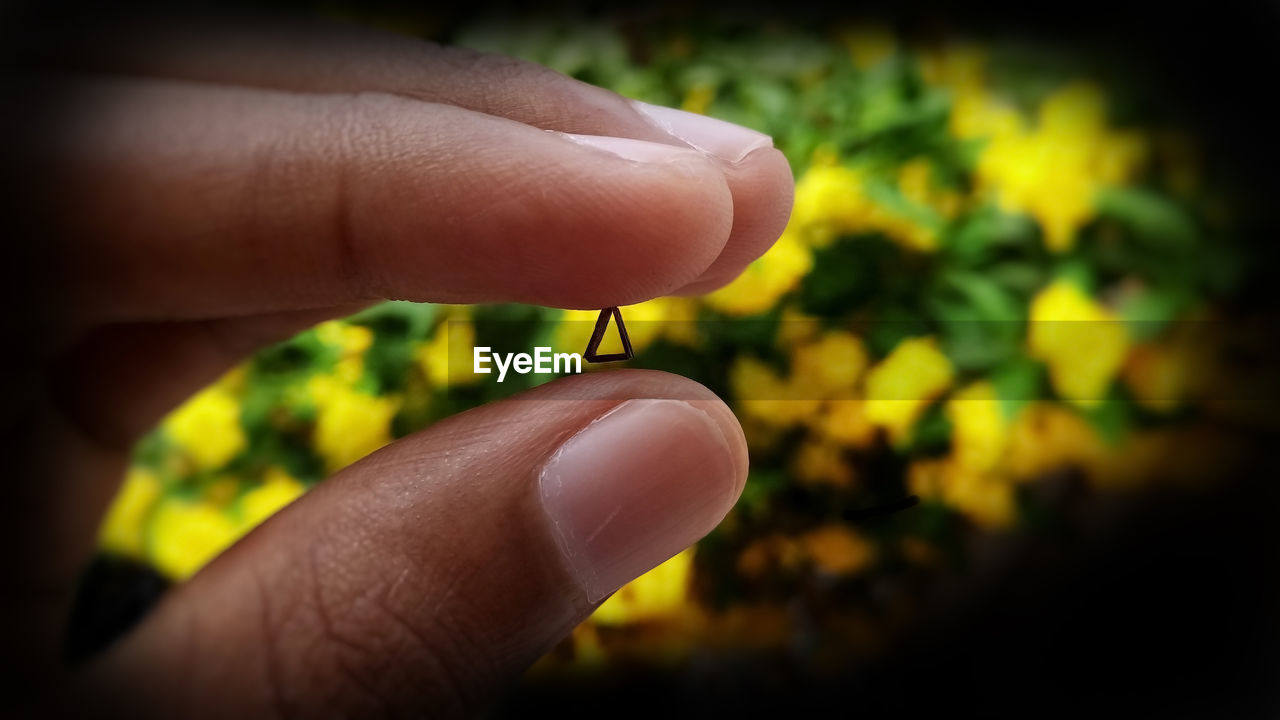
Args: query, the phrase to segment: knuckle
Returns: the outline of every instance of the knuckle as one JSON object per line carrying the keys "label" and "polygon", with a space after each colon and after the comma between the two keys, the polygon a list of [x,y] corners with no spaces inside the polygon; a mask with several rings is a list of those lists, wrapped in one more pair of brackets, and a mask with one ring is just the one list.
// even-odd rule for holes
{"label": "knuckle", "polygon": [[322,219],[338,281],[355,300],[369,300],[387,297],[386,282],[378,270],[381,266],[377,243],[368,241],[370,227],[361,190],[366,184],[366,174],[375,169],[385,168],[392,164],[395,132],[384,109],[388,97],[366,93],[328,99],[321,120],[323,131],[317,134],[324,139],[314,152],[322,167],[312,174],[327,184],[319,194],[321,205],[313,215]]}

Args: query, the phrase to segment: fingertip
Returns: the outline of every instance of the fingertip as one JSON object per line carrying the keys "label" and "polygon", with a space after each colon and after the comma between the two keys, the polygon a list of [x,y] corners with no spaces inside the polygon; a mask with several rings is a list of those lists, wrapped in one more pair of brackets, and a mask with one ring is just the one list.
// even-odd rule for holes
{"label": "fingertip", "polygon": [[740,430],[717,409],[718,401],[660,397],[627,399],[597,416],[556,449],[539,473],[539,493],[548,524],[568,571],[593,603],[698,541],[722,521],[740,495],[746,478]]}
{"label": "fingertip", "polygon": [[[590,165],[592,187],[574,200],[581,223],[581,235],[549,240],[550,252],[557,254],[554,277],[546,278],[558,294],[551,304],[580,310],[631,304],[670,294],[701,276],[721,257],[735,227],[734,195],[721,168],[703,153],[685,148],[627,138],[555,134],[577,146],[573,165]],[[560,283],[562,277],[573,277],[572,288]]]}
{"label": "fingertip", "polygon": [[774,147],[755,149],[740,162],[722,168],[733,197],[734,221],[732,232],[721,253],[700,275],[672,292],[679,295],[697,295],[717,289],[732,281],[752,262],[769,250],[783,232],[790,218],[794,200],[794,176],[785,155]]}
{"label": "fingertip", "polygon": [[714,425],[733,462],[734,471],[734,485],[733,499],[735,503],[745,487],[749,466],[749,453],[744,431],[739,420],[726,403],[718,397],[713,396],[705,399],[690,399],[685,401],[706,415]]}
{"label": "fingertip", "polygon": [[544,400],[576,401],[584,406],[593,401],[602,400],[607,402],[595,411],[600,414],[621,403],[634,398],[659,398],[679,400],[701,411],[713,422],[733,458],[736,491],[735,499],[744,487],[749,464],[748,448],[743,428],[734,412],[718,395],[701,383],[686,377],[663,371],[631,368],[624,368],[601,373],[592,373],[562,378],[542,386],[513,401]]}
{"label": "fingertip", "polygon": [[668,294],[698,277],[719,257],[730,237],[734,216],[733,197],[722,170],[703,154],[691,149],[627,138],[567,135],[444,107],[436,112],[442,122],[433,131],[430,171],[410,177],[393,200],[381,195],[361,211],[367,226],[394,227],[393,252],[379,253],[381,276],[390,278],[391,293],[403,298],[457,303],[518,302],[573,309],[588,309],[637,303]]}

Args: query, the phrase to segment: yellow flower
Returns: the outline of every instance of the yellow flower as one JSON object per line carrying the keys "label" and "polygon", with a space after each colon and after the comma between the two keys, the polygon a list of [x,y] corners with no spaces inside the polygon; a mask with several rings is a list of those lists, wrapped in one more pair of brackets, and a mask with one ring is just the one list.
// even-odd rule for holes
{"label": "yellow flower", "polygon": [[797,539],[775,532],[752,541],[742,550],[735,563],[735,570],[744,577],[753,580],[763,579],[768,572],[775,571],[790,573],[800,568],[804,561],[804,548]]}
{"label": "yellow flower", "polygon": [[767,539],[758,539],[749,543],[740,553],[735,563],[735,570],[744,577],[753,580],[760,580],[770,568],[773,560],[772,549]]}
{"label": "yellow flower", "polygon": [[775,341],[776,347],[785,348],[805,343],[816,339],[822,330],[821,324],[817,318],[805,314],[788,303],[782,310]]}
{"label": "yellow flower", "polygon": [[316,335],[323,343],[337,347],[339,354],[333,374],[344,382],[350,384],[358,382],[364,372],[363,354],[372,346],[373,332],[367,327],[345,323],[339,320],[323,322],[315,328]]}
{"label": "yellow flower", "polygon": [[994,192],[1002,210],[1009,213],[1024,212],[1036,218],[1042,226],[1047,247],[1056,252],[1068,251],[1074,244],[1076,230],[1092,217],[1095,182],[1082,171],[1082,148],[1079,144],[1063,143],[1047,140],[1043,135],[1031,134],[998,139],[989,144],[980,158],[977,170],[979,185]]}
{"label": "yellow flower", "polygon": [[1039,109],[1038,120],[1041,131],[1060,137],[1094,138],[1104,131],[1106,123],[1106,102],[1104,93],[1096,84],[1084,82],[1074,82],[1066,85],[1044,99]]}
{"label": "yellow flower", "polygon": [[781,297],[795,288],[812,267],[812,253],[788,226],[777,242],[763,255],[752,263],[731,283],[703,297],[703,301],[709,307],[728,315],[741,316],[757,314],[772,308]]}
{"label": "yellow flower", "polygon": [[[599,312],[595,310],[564,310],[554,330],[551,343],[553,352],[572,352],[583,353],[591,338]],[[602,353],[613,353],[622,352],[621,340],[611,319],[610,324],[598,349]],[[624,317],[633,349],[638,352],[635,336],[632,331],[633,322],[629,322],[630,314],[625,312]],[[593,367],[584,363],[584,371]]]}
{"label": "yellow flower", "polygon": [[897,46],[896,38],[888,28],[880,25],[861,25],[842,29],[838,34],[839,40],[848,50],[855,67],[863,70],[871,68],[896,52]]}
{"label": "yellow flower", "polygon": [[868,223],[867,229],[881,232],[908,250],[927,252],[936,250],[938,246],[938,229],[889,210],[882,206],[877,205],[873,207]]}
{"label": "yellow flower", "polygon": [[909,466],[907,476],[907,485],[910,492],[925,500],[942,500],[945,473],[949,471],[952,465],[947,458],[918,459]]}
{"label": "yellow flower", "polygon": [[595,624],[587,622],[579,624],[571,634],[574,656],[574,663],[581,667],[596,667],[601,666],[608,660],[608,656],[601,642]]}
{"label": "yellow flower", "polygon": [[248,374],[250,362],[246,361],[241,363],[222,375],[213,385],[234,396],[236,396],[243,392],[248,382]]}
{"label": "yellow flower", "polygon": [[750,401],[737,403],[739,419],[742,425],[750,453],[757,454],[770,451],[783,439],[786,428],[771,423],[761,418],[754,409],[750,409]]}
{"label": "yellow flower", "polygon": [[738,407],[751,418],[771,427],[788,427],[799,423],[816,414],[822,402],[810,388],[781,378],[765,363],[753,357],[743,355],[735,358],[730,369],[730,383]]}
{"label": "yellow flower", "polygon": [[934,338],[908,338],[900,342],[890,355],[868,371],[866,381],[866,417],[876,426],[886,428],[894,444],[906,441],[913,425],[928,404],[950,386],[954,373],[951,363],[939,349]]}
{"label": "yellow flower", "polygon": [[317,401],[317,416],[314,429],[313,443],[316,450],[324,459],[329,472],[342,468],[391,442],[390,423],[399,407],[399,400],[393,397],[374,397],[337,382],[326,383],[322,381],[314,383],[319,390]]}
{"label": "yellow flower", "polygon": [[142,468],[131,466],[122,485],[110,505],[99,529],[99,543],[103,550],[139,560],[145,558],[145,522],[148,514],[155,505],[161,493],[160,481],[152,471]]}
{"label": "yellow flower", "polygon": [[1040,475],[1070,467],[1077,467],[1088,472],[1093,471],[1099,461],[1105,457],[1105,448],[1101,439],[1090,425],[1073,410],[1048,402],[1039,402],[1025,405],[1015,418],[1009,431],[1004,466],[1016,479],[1035,479]]}
{"label": "yellow flower", "polygon": [[845,458],[843,448],[837,444],[810,439],[801,442],[792,457],[792,469],[797,479],[808,484],[828,484],[838,488],[848,488],[852,486],[855,477],[853,468]]}
{"label": "yellow flower", "polygon": [[953,95],[951,111],[949,118],[949,131],[960,139],[989,138],[998,142],[1020,137],[1025,131],[1026,120],[1010,103],[979,86],[956,89]]}
{"label": "yellow flower", "polygon": [[1002,465],[1010,431],[1002,413],[1000,401],[993,386],[988,381],[977,381],[958,391],[948,401],[944,411],[953,425],[952,452],[945,458],[915,461],[909,469],[908,484],[913,492],[927,499],[937,499],[961,512],[981,527],[1002,528],[1011,524],[1016,514],[1014,490]]}
{"label": "yellow flower", "polygon": [[300,496],[305,492],[306,486],[282,469],[273,466],[265,473],[262,484],[241,496],[239,508],[242,532],[255,527]]}
{"label": "yellow flower", "polygon": [[898,186],[902,195],[915,204],[931,209],[944,218],[950,219],[955,216],[961,206],[962,198],[957,192],[934,187],[934,167],[926,158],[915,158],[902,165],[898,171]]}
{"label": "yellow flower", "polygon": [[793,210],[787,229],[799,242],[816,247],[826,246],[837,235],[867,226],[872,208],[863,191],[863,179],[861,171],[840,164],[825,164],[810,167],[796,182]]}
{"label": "yellow flower", "polygon": [[439,322],[432,338],[418,347],[415,352],[414,357],[424,375],[433,386],[441,388],[473,384],[481,380],[482,376],[474,372],[475,326],[468,318]]}
{"label": "yellow flower", "polygon": [[820,143],[815,147],[810,156],[810,169],[821,167],[835,167],[840,165],[839,151],[838,146],[834,143],[829,141],[825,141]]}
{"label": "yellow flower", "polygon": [[1001,404],[993,386],[988,381],[978,381],[957,392],[948,400],[945,411],[953,427],[952,445],[953,456],[960,465],[972,470],[984,472],[994,469],[1001,461],[1008,433],[1007,424],[1003,416]]}
{"label": "yellow flower", "polygon": [[1017,514],[1013,486],[1001,474],[980,471],[964,466],[951,457],[937,459],[917,460],[911,464],[908,473],[908,488],[914,493],[925,499],[936,499],[957,510],[982,527],[1001,528],[1009,526]]}
{"label": "yellow flower", "polygon": [[681,109],[685,111],[700,114],[706,114],[716,94],[716,88],[708,83],[696,83],[686,93],[681,104]]}
{"label": "yellow flower", "polygon": [[976,523],[986,528],[1003,528],[1011,525],[1016,516],[1015,496],[1012,485],[998,475],[977,472],[955,465],[955,470],[950,474],[943,494],[945,502],[955,507]]}
{"label": "yellow flower", "polygon": [[227,506],[236,499],[240,491],[240,481],[238,477],[229,475],[221,475],[210,480],[203,485],[200,495],[200,499],[216,507],[223,508]]}
{"label": "yellow flower", "polygon": [[820,413],[811,418],[810,425],[819,435],[834,442],[856,448],[868,448],[874,443],[876,436],[876,427],[867,417],[865,400],[854,397],[850,394],[842,394],[826,402]]}
{"label": "yellow flower", "polygon": [[211,469],[223,466],[246,447],[247,441],[240,422],[240,407],[237,399],[220,386],[215,385],[200,392],[170,414],[162,423],[168,436],[181,447],[198,469]]}
{"label": "yellow flower", "polygon": [[621,625],[644,621],[663,619],[679,614],[687,607],[695,548],[691,547],[679,553],[621,588],[598,608],[590,618],[599,625]]}
{"label": "yellow flower", "polygon": [[696,299],[685,297],[660,298],[641,304],[642,307],[652,305],[660,309],[660,315],[662,322],[660,326],[660,336],[673,343],[690,347],[697,347],[701,341],[697,320],[699,316],[699,304]]}
{"label": "yellow flower", "polygon": [[966,43],[950,43],[937,47],[923,48],[918,54],[922,78],[929,84],[960,90],[980,87],[984,84],[987,59],[987,52],[977,45]]}
{"label": "yellow flower", "polygon": [[848,526],[838,524],[834,524],[817,528],[803,535],[800,540],[807,553],[817,568],[826,573],[838,576],[847,576],[856,574],[868,568],[875,559],[875,545]]}
{"label": "yellow flower", "polygon": [[1044,289],[1031,301],[1028,337],[1028,353],[1046,363],[1054,389],[1059,396],[1081,407],[1094,407],[1104,399],[1109,386],[1123,364],[1129,345],[1128,332],[1123,322],[1069,281],[1059,279]]}
{"label": "yellow flower", "polygon": [[963,98],[961,111],[983,119],[964,121],[957,130],[963,135],[988,133],[991,138],[979,161],[976,174],[980,188],[994,195],[1005,212],[1024,212],[1036,218],[1043,230],[1046,244],[1053,252],[1064,252],[1074,247],[1077,231],[1095,215],[1094,198],[1101,185],[1130,182],[1148,156],[1146,136],[1132,132],[1114,132],[1107,130],[1105,98],[1100,88],[1087,82],[1070,83],[1046,98],[1039,109],[1037,128],[1028,131],[1009,121],[993,122],[993,104],[981,95]]}
{"label": "yellow flower", "polygon": [[184,580],[192,575],[221,552],[235,542],[240,533],[235,523],[226,515],[211,504],[191,502],[176,498],[164,498],[157,506],[152,516],[149,531],[149,554],[152,564],[165,575],[176,580]]}
{"label": "yellow flower", "polygon": [[[937,228],[871,200],[864,192],[865,178],[861,169],[825,163],[810,167],[796,183],[794,209],[784,237],[790,235],[807,246],[824,247],[839,235],[866,232],[881,232],[910,250],[929,251],[937,247]],[[930,205],[922,204],[921,209],[926,218],[933,212]]]}
{"label": "yellow flower", "polygon": [[338,346],[343,354],[360,354],[365,352],[371,347],[373,339],[373,333],[368,327],[351,324],[338,320],[334,320],[321,323],[314,328],[317,336],[323,343]]}
{"label": "yellow flower", "polygon": [[848,331],[832,330],[825,333],[816,341],[800,345],[794,348],[791,354],[791,372],[796,381],[814,389],[815,395],[825,397],[839,391],[851,389],[865,369],[868,361],[867,351],[859,338]]}
{"label": "yellow flower", "polygon": [[882,232],[912,249],[932,249],[935,243],[932,229],[924,227],[872,201],[864,192],[865,177],[862,170],[835,164],[812,166],[796,183],[794,208],[788,229],[799,240],[812,247],[824,247],[839,235],[863,232]]}
{"label": "yellow flower", "polygon": [[1100,138],[1096,156],[1094,160],[1096,176],[1099,182],[1113,185],[1124,184],[1132,181],[1139,168],[1143,167],[1151,153],[1149,140],[1146,135],[1135,131],[1118,131],[1107,134]]}
{"label": "yellow flower", "polygon": [[[688,346],[696,346],[699,341],[697,323],[697,302],[689,298],[672,297],[655,299],[621,308],[629,339],[635,352],[640,353],[660,338]],[[583,352],[590,340],[599,311],[595,310],[565,310],[553,333],[552,344],[554,352]],[[621,342],[612,321],[599,349],[603,353],[622,352]]]}
{"label": "yellow flower", "polygon": [[1171,342],[1148,343],[1134,347],[1124,365],[1123,378],[1128,388],[1142,407],[1157,412],[1168,412],[1179,408],[1196,384],[1200,361],[1198,349],[1185,341],[1189,334],[1183,333],[1184,338],[1176,338]]}

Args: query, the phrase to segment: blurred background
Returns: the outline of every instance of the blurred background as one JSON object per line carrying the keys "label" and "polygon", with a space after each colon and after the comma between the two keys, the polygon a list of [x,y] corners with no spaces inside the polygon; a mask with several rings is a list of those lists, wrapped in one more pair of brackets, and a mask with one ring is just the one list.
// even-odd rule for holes
{"label": "blurred background", "polygon": [[[846,17],[794,8],[696,10],[674,6],[413,11],[328,4],[295,8],[530,60],[634,98],[726,119],[771,134],[796,173],[795,211],[780,241],[730,286],[698,298],[663,298],[622,309],[637,355],[625,365],[674,371],[704,383],[734,408],[751,444],[751,474],[741,501],[712,535],[622,589],[532,669],[498,714],[581,698],[676,696],[722,709],[770,698],[840,700],[848,711],[961,705],[984,713],[1029,705],[1039,714],[1098,700],[1111,709],[1276,707],[1274,464],[1267,447],[1277,432],[1273,285],[1261,157],[1273,133],[1244,101],[1272,93],[1259,62],[1269,10],[1224,8],[1216,21],[1083,4],[1058,19],[987,6],[961,11],[873,8]],[[101,556],[86,576],[74,643],[85,654],[107,642],[161,594],[332,472],[407,433],[548,378],[510,375],[502,385],[469,372],[473,345],[583,352],[595,314],[517,305],[449,306],[392,302],[309,330],[248,360],[175,411],[137,446],[133,466],[101,527]]]}

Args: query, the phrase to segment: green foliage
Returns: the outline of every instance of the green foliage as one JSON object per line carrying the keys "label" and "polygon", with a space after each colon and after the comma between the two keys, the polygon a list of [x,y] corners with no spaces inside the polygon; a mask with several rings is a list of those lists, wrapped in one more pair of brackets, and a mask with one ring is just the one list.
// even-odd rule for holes
{"label": "green foliage", "polygon": [[[876,62],[858,62],[829,28],[756,25],[706,18],[631,24],[545,19],[464,27],[451,38],[457,44],[527,59],[635,99],[697,111],[770,134],[798,177],[836,165],[857,171],[859,202],[929,237],[927,243],[905,243],[893,224],[849,223],[833,236],[802,237],[811,269],[779,291],[769,308],[744,316],[699,300],[692,343],[668,332],[639,350],[630,366],[672,372],[701,382],[741,412],[753,390],[734,387],[733,367],[745,358],[760,359],[782,383],[798,383],[797,346],[784,319],[796,314],[818,323],[818,333],[854,335],[874,368],[909,338],[934,338],[955,378],[920,406],[907,434],[890,438],[884,422],[868,439],[820,435],[834,399],[809,394],[809,416],[748,434],[753,445],[750,477],[729,521],[700,544],[698,566],[703,600],[718,607],[763,591],[737,576],[733,562],[746,546],[764,536],[799,535],[821,523],[857,523],[858,511],[917,491],[909,479],[912,468],[951,460],[961,434],[947,405],[956,391],[989,381],[999,401],[1000,431],[1007,431],[1033,402],[1051,404],[1086,422],[1113,450],[1132,432],[1176,419],[1141,410],[1113,371],[1103,402],[1084,409],[1060,401],[1048,365],[1028,352],[1029,307],[1052,282],[1065,279],[1126,322],[1129,343],[1161,340],[1175,322],[1237,289],[1247,264],[1197,193],[1176,196],[1154,177],[1104,185],[1092,199],[1092,214],[1067,247],[1049,248],[1036,206],[1014,213],[979,172],[992,138],[958,138],[952,126],[955,92],[929,77],[919,49],[900,42]],[[372,339],[353,365],[350,352],[312,329],[257,354],[247,365],[237,402],[248,447],[219,471],[170,471],[179,449],[163,431],[151,434],[137,447],[134,463],[185,478],[172,491],[196,496],[219,475],[231,475],[246,489],[271,466],[311,485],[332,469],[314,445],[322,406],[309,384],[357,367],[349,388],[362,399],[395,400],[388,438],[402,437],[456,413],[530,389],[552,378],[510,373],[504,382],[446,384],[436,375],[447,344],[486,346],[500,354],[554,345],[562,311],[516,304],[480,305],[465,309],[401,301],[378,304],[343,321],[368,330]],[[1098,76],[1090,63],[1036,47],[996,45],[987,61],[990,85],[1028,118],[1067,81]],[[935,489],[917,508],[858,531],[876,539],[878,556],[903,560],[899,540],[929,543],[956,565],[964,561],[965,533],[983,522],[979,513]],[[847,477],[806,479],[795,468],[805,445],[840,445],[832,455]],[[922,200],[900,176],[906,164],[928,165],[928,188],[960,200],[952,205]],[[1053,526],[1052,509],[1023,493],[1017,499],[1027,525]],[[1139,121],[1141,104],[1116,89],[1117,116]],[[770,580],[773,593],[785,594],[805,571],[792,568]],[[864,392],[866,371],[842,391],[842,398]],[[352,410],[347,425],[357,430],[365,417]],[[927,372],[907,367],[905,382]]]}

